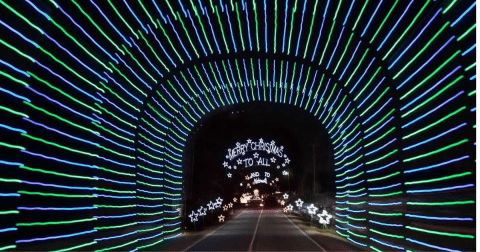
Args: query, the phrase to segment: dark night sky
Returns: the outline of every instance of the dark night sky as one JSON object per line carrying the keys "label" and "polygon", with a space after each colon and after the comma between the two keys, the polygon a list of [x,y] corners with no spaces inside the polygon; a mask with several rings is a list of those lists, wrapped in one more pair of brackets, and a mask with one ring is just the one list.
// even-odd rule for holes
{"label": "dark night sky", "polygon": [[[283,145],[286,153],[292,161],[290,168],[291,191],[301,191],[303,187],[304,192],[311,192],[313,183],[312,170],[313,153],[312,144],[318,145],[315,148],[317,192],[333,191],[334,183],[325,184],[333,178],[333,173],[329,174],[332,178],[328,179],[327,174],[321,171],[333,171],[333,154],[330,149],[329,139],[321,123],[309,112],[290,105],[267,103],[254,103],[247,105],[230,107],[214,112],[203,119],[193,131],[185,152],[186,184],[189,199],[196,201],[210,193],[227,195],[237,190],[240,182],[239,178],[227,179],[225,175],[225,170],[221,165],[227,152],[228,148],[234,148],[236,142],[244,143],[249,138],[255,141],[262,138],[266,141],[274,140],[278,146]],[[281,177],[281,170],[271,169],[272,175]],[[288,184],[283,184],[282,191],[288,190]],[[192,151],[195,154],[192,167]],[[192,149],[192,138],[196,145]],[[191,179],[193,170],[193,184]]]}

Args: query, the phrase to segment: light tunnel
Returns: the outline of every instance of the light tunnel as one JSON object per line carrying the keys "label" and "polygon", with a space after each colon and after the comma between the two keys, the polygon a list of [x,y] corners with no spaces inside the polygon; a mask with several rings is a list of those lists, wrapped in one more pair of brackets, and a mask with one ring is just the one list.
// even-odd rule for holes
{"label": "light tunnel", "polygon": [[328,134],[334,154],[336,179],[335,231],[356,245],[372,250],[431,250],[462,251],[475,249],[475,144],[476,54],[474,1],[298,1],[179,0],[175,1],[74,1],[12,1],[0,0],[2,12],[1,19],[0,89],[1,135],[0,250],[46,250],[59,251],[82,250],[151,250],[182,234],[181,219],[177,210],[184,198],[183,150],[192,129],[206,115],[216,110],[251,103],[280,103],[301,108],[320,120]]}

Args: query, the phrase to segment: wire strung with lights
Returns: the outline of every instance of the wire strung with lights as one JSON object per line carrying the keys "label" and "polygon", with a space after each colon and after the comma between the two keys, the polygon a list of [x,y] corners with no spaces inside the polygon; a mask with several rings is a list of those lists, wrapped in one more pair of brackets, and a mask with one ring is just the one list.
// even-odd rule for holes
{"label": "wire strung with lights", "polygon": [[[181,234],[179,208],[183,199],[183,151],[193,128],[205,115],[223,107],[259,102],[268,102],[303,109],[322,122],[329,136],[334,155],[335,183],[335,232],[353,243],[376,250],[474,250],[471,231],[475,229],[475,116],[476,80],[475,1],[279,1],[193,1],[181,0],[159,1],[29,1],[0,1],[1,17],[0,93],[1,133],[1,229],[6,238],[0,243],[0,250],[38,251],[107,250],[153,250],[167,240],[176,238]],[[444,221],[461,228],[445,229]],[[53,227],[60,224],[64,227],[61,231]]]}

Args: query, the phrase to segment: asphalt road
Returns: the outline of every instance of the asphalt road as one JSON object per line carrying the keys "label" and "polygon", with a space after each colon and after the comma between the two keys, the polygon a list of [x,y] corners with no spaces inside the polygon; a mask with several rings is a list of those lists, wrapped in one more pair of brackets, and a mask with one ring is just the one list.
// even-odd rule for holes
{"label": "asphalt road", "polygon": [[308,234],[296,225],[290,220],[279,210],[246,210],[227,223],[203,238],[199,240],[185,251],[343,251],[360,251],[358,248],[344,241],[316,233],[308,232]]}

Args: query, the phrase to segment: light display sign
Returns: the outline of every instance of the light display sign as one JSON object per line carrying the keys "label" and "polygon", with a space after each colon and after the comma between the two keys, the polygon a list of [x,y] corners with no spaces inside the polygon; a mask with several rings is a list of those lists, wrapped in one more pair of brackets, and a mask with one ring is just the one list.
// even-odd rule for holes
{"label": "light display sign", "polygon": [[257,142],[248,139],[246,143],[236,143],[236,147],[232,149],[228,149],[228,154],[222,165],[224,168],[228,169],[247,168],[255,166],[274,167],[278,169],[285,166],[291,162],[287,155],[284,152],[284,146],[276,146],[275,141],[265,142],[262,138]]}

